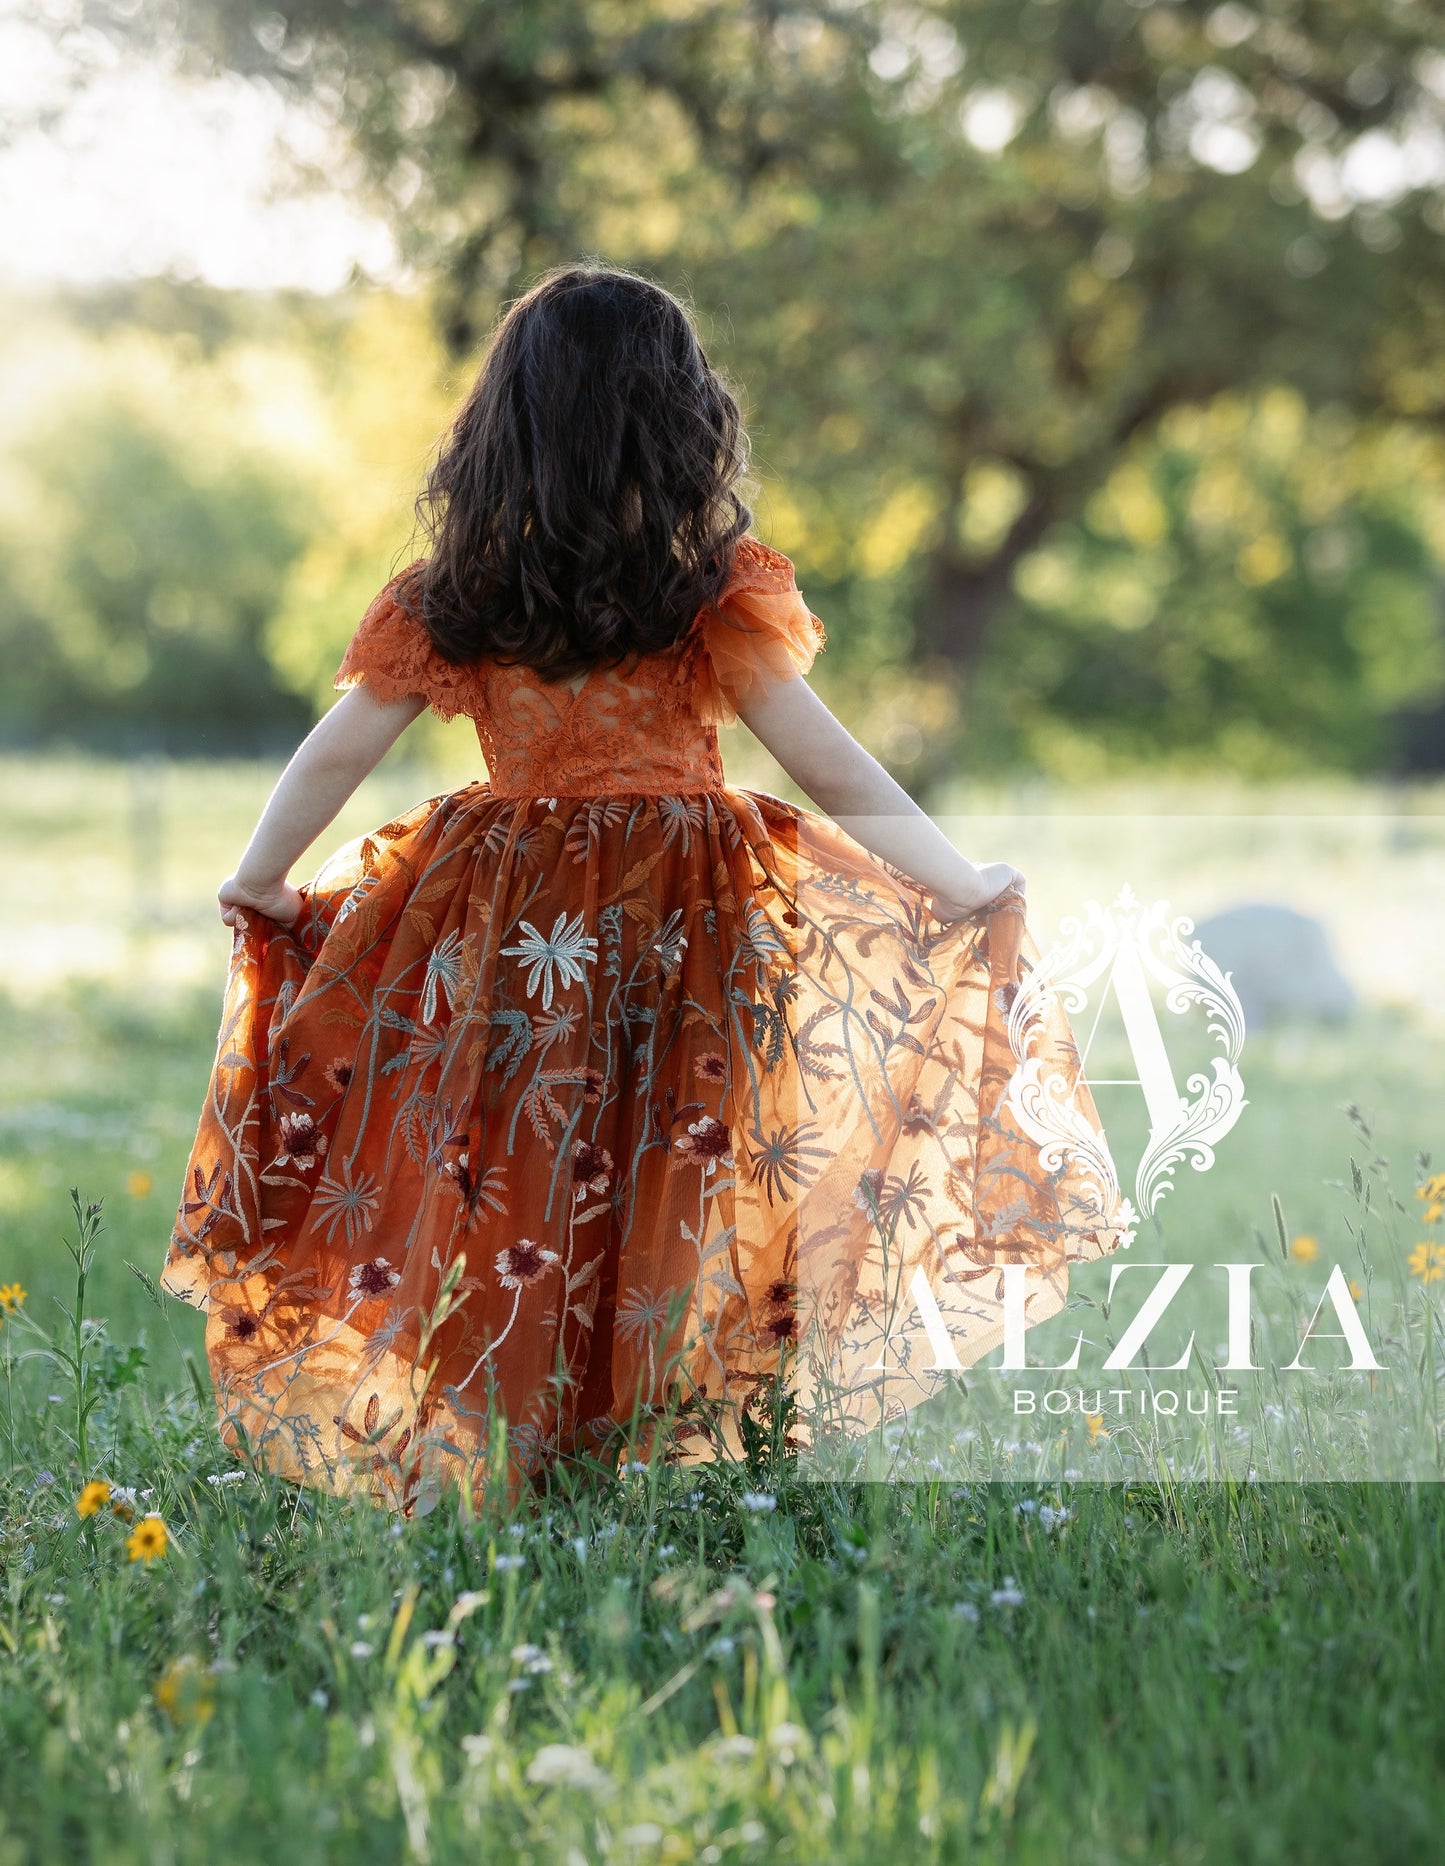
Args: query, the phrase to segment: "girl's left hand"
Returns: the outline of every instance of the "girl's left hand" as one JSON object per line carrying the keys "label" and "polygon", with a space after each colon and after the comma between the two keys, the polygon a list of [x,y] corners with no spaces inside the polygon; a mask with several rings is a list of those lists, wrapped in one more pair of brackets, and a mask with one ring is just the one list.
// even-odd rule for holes
{"label": "girl's left hand", "polygon": [[234,927],[236,923],[236,909],[249,907],[265,915],[284,927],[291,927],[299,917],[303,904],[301,893],[284,880],[266,888],[254,888],[246,885],[233,875],[221,884],[217,894],[221,920],[227,926]]}

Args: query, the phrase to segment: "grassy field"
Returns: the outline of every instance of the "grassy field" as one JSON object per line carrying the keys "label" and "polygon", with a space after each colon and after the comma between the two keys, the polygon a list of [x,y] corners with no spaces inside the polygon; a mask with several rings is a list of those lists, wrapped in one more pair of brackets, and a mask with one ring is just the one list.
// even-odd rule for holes
{"label": "grassy field", "polygon": [[[0,1862],[513,1860],[542,1862],[971,1860],[1032,1862],[1415,1861],[1435,1856],[1445,1805],[1445,1498],[1437,1485],[816,1484],[761,1454],[747,1469],[557,1472],[546,1491],[509,1511],[493,1498],[407,1523],[237,1473],[214,1433],[195,1315],[153,1303],[125,1261],[157,1273],[210,1060],[227,936],[209,920],[208,894],[238,848],[271,775],[256,768],[142,769],[12,761],[1,770],[12,837],[0,923],[0,1286],[24,1286],[23,1312],[62,1345],[73,1274],[68,1187],[105,1204],[84,1314],[107,1323],[88,1332],[90,1472],[128,1489],[82,1520],[73,1381],[14,1312],[0,1330]],[[1170,1224],[1193,1226],[1200,1250],[1266,1227],[1275,1190],[1295,1229],[1344,1247],[1350,1155],[1363,1153],[1340,1104],[1369,1109],[1396,1193],[1409,1206],[1418,1152],[1442,1152],[1441,1042],[1424,977],[1400,961],[1348,1026],[1263,1035],[1248,1051],[1250,1101],[1230,1170],[1202,1178]],[[1433,909],[1408,836],[1353,889],[1404,954]],[[392,763],[376,775],[329,842],[457,779]],[[132,1561],[128,1539],[151,1510],[167,1525],[165,1553]]]}

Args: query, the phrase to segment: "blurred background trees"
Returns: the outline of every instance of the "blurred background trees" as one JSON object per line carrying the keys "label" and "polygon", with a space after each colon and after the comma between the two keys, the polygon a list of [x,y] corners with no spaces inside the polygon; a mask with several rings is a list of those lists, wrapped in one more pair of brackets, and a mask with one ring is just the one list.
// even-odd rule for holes
{"label": "blurred background trees", "polygon": [[[0,631],[23,641],[24,697],[3,720],[193,719],[195,686],[219,675],[240,736],[322,701],[344,636],[406,540],[416,475],[502,304],[547,264],[588,253],[642,269],[692,300],[710,355],[740,384],[762,479],[758,527],[789,554],[834,643],[818,675],[904,780],[921,793],[964,759],[1081,775],[1154,760],[1264,773],[1320,766],[1355,771],[1445,767],[1440,567],[1445,548],[1445,62],[1433,8],[1405,0],[1270,0],[1257,6],[1133,0],[842,0],[810,7],[727,0],[126,0],[87,0],[85,21],[127,49],[278,86],[337,128],[344,185],[392,223],[409,279],[289,306],[160,287],[72,312],[72,348],[110,357],[104,385],[9,426],[10,522],[0,549]],[[168,356],[174,379],[139,401],[108,377],[126,334]]]}

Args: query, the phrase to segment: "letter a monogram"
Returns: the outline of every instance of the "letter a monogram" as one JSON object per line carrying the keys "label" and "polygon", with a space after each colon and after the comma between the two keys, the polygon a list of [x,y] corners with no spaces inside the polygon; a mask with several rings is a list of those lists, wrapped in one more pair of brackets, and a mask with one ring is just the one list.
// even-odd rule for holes
{"label": "letter a monogram", "polygon": [[[1061,940],[1044,954],[1012,1004],[1008,1028],[1016,1065],[1004,1100],[1024,1130],[1039,1146],[1045,1171],[1058,1171],[1070,1155],[1090,1167],[1102,1207],[1132,1240],[1139,1215],[1152,1213],[1173,1182],[1174,1168],[1186,1158],[1201,1173],[1214,1163],[1214,1144],[1233,1127],[1246,1103],[1237,1063],[1245,1035],[1243,1010],[1228,977],[1189,935],[1195,923],[1183,916],[1171,920],[1167,901],[1145,908],[1126,884],[1108,911],[1091,899],[1083,917],[1064,920]],[[1078,1084],[1095,1085],[1082,1071],[1071,1081],[1032,1054],[1050,993],[1057,992],[1071,1016],[1088,1008],[1088,987],[1102,981],[1102,993],[1115,992],[1137,1076],[1099,1080],[1098,1085],[1136,1085],[1142,1090],[1150,1122],[1149,1140],[1136,1174],[1137,1209],[1120,1195],[1112,1160],[1077,1106]],[[1163,987],[1166,1009],[1177,1015],[1198,1004],[1209,1016],[1208,1030],[1225,1052],[1211,1059],[1211,1072],[1190,1075],[1185,1096],[1179,1091],[1149,987],[1150,978]]]}

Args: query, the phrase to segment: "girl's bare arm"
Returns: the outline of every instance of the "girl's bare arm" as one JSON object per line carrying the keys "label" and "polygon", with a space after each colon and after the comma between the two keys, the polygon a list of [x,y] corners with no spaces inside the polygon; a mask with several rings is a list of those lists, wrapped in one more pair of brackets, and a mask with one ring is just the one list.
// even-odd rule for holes
{"label": "girl's bare arm", "polygon": [[963,857],[917,804],[839,722],[802,677],[770,684],[764,693],[739,707],[739,716],[805,794],[860,844],[912,877],[932,894],[937,911],[946,918],[961,917],[988,903],[1010,885],[1024,886],[1024,877],[1007,862],[990,862],[977,867]]}
{"label": "girl's bare arm", "polygon": [[252,907],[285,925],[293,924],[301,908],[300,895],[287,879],[292,864],[334,819],[355,790],[428,703],[421,697],[382,702],[363,685],[352,688],[325,714],[298,749],[278,781],[237,868],[218,891],[222,922],[234,926],[236,908]]}

